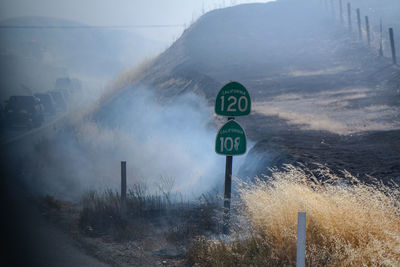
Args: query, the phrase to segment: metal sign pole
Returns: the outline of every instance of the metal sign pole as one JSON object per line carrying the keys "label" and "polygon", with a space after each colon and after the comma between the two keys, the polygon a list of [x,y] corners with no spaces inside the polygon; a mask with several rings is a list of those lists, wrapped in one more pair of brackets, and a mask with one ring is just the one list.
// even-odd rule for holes
{"label": "metal sign pole", "polygon": [[224,207],[223,228],[223,233],[225,234],[229,234],[229,230],[230,212],[231,192],[232,174],[232,167],[233,157],[231,156],[226,156],[226,163],[225,178],[225,182],[224,203]]}
{"label": "metal sign pole", "polygon": [[[230,212],[231,194],[232,174],[233,157],[231,156],[226,156],[225,180],[224,201],[224,207],[223,228],[223,233],[225,234],[229,234],[229,230]],[[230,120],[234,120],[234,117],[228,117],[228,121]]]}

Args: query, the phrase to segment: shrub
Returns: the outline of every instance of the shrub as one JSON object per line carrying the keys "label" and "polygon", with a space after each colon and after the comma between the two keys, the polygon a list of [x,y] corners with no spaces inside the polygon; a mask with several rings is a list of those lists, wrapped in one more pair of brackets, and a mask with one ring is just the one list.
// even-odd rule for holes
{"label": "shrub", "polygon": [[80,214],[79,221],[79,226],[81,230],[85,233],[89,235],[96,236],[107,233],[111,231],[125,228],[126,222],[122,218],[120,212],[120,197],[118,193],[111,190],[107,190],[102,193],[99,193],[95,191],[90,191],[83,197],[82,202],[82,210]]}

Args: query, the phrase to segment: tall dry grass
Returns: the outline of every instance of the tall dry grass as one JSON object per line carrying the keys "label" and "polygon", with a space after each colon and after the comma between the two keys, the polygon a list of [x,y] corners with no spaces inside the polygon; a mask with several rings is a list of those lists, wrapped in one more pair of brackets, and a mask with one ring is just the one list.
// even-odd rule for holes
{"label": "tall dry grass", "polygon": [[320,170],[320,174],[328,178],[325,182],[319,182],[313,175],[293,166],[287,166],[285,171],[275,171],[268,182],[260,180],[254,185],[242,188],[240,192],[245,206],[245,211],[253,229],[267,240],[272,250],[272,256],[281,259],[285,259],[289,262],[294,262],[296,253],[297,211],[307,211],[307,261],[311,264],[326,264],[337,266],[383,265],[394,266],[400,263],[400,202],[397,188],[389,187],[379,183],[371,184],[364,184],[346,172],[346,179],[340,178],[326,170]]}
{"label": "tall dry grass", "polygon": [[307,230],[306,260],[308,266],[400,266],[400,206],[399,189],[395,185],[387,186],[377,181],[365,184],[346,172],[342,179],[325,169],[318,170],[318,181],[312,172],[288,165],[284,171],[275,170],[271,176],[266,179],[260,179],[251,185],[242,185],[239,191],[243,207],[242,213],[248,222],[250,231],[245,238],[241,237],[232,242],[198,240],[195,248],[198,252],[192,250],[189,260],[207,265],[213,265],[294,266],[296,257],[297,211],[307,211]]}
{"label": "tall dry grass", "polygon": [[159,231],[164,233],[167,240],[177,243],[185,243],[193,237],[199,235],[206,233],[216,233],[218,229],[218,225],[215,220],[218,207],[220,200],[216,192],[211,192],[201,195],[198,199],[187,200],[180,194],[172,193],[172,187],[173,179],[161,178],[160,189],[155,192],[150,192],[145,185],[137,184],[132,185],[128,190],[126,198],[126,218],[121,216],[120,196],[119,192],[110,189],[103,191],[90,191],[85,194],[81,201],[81,209],[78,221],[78,225],[83,234],[95,237],[108,236],[118,240],[133,240],[148,235],[152,234],[151,229],[155,224]]}

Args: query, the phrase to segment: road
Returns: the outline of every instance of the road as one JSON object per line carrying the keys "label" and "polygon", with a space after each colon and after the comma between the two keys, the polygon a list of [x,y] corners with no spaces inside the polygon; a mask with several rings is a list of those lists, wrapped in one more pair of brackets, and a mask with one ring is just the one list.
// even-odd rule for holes
{"label": "road", "polygon": [[21,159],[25,155],[34,151],[34,145],[43,138],[56,134],[62,127],[64,121],[64,117],[60,117],[51,121],[47,124],[37,129],[31,131],[21,132],[17,135],[11,138],[11,132],[8,133],[7,139],[2,139],[0,162],[1,162],[1,225],[2,244],[1,257],[2,266],[108,266],[93,257],[87,255],[71,237],[45,220],[41,215],[37,207],[35,199],[31,194],[29,189],[22,182],[23,170],[19,169]]}

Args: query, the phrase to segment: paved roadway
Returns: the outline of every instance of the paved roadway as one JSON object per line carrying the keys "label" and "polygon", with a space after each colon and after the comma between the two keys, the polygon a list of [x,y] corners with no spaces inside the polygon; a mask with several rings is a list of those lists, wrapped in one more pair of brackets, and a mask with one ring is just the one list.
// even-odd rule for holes
{"label": "paved roadway", "polygon": [[1,164],[0,196],[1,214],[1,228],[0,228],[2,247],[0,261],[0,266],[107,266],[107,265],[88,255],[84,251],[69,235],[49,223],[41,216],[29,189],[21,181],[21,171],[19,168],[19,161],[26,153],[33,153],[34,144],[44,138],[56,134],[62,127],[64,118],[60,117],[37,129],[31,131],[19,132],[13,137],[9,131],[7,136],[3,135],[1,146],[0,164]]}

